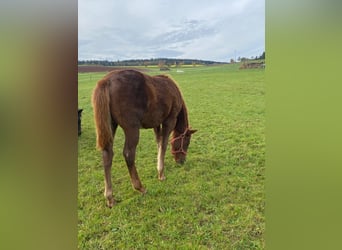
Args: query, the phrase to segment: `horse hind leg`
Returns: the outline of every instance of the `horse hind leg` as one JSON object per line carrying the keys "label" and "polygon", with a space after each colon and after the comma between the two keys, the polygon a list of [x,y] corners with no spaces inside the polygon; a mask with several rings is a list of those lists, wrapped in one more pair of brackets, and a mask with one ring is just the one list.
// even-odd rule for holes
{"label": "horse hind leg", "polygon": [[[104,195],[107,201],[107,205],[110,209],[111,208],[115,205],[116,201],[113,197],[112,185],[111,176],[111,172],[113,156],[114,156],[113,145],[111,144],[109,145],[103,149],[102,154],[104,170],[104,180],[105,186]],[[117,126],[118,125],[113,123],[112,126],[113,137],[114,137],[116,130]]]}
{"label": "horse hind leg", "polygon": [[111,177],[111,173],[112,161],[114,153],[112,147],[110,146],[108,147],[102,151],[103,160],[104,170],[105,175],[104,178],[105,186],[104,195],[107,200],[107,206],[110,208],[112,208],[115,204],[116,203],[113,197],[112,184]]}
{"label": "horse hind leg", "polygon": [[132,185],[134,189],[142,193],[146,193],[146,191],[141,182],[136,169],[135,162],[136,148],[138,143],[139,137],[139,129],[132,129],[130,130],[125,130],[125,144],[124,148],[123,153],[129,172],[131,180]]}

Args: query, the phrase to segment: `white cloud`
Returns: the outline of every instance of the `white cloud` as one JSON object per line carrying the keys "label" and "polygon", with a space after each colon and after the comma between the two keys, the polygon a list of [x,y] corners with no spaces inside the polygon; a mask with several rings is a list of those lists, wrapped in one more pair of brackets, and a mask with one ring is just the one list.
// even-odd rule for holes
{"label": "white cloud", "polygon": [[101,0],[97,1],[79,0],[79,59],[103,59],[116,60],[165,57],[202,59],[222,61],[227,61],[235,56],[254,56],[260,54],[264,51],[265,36],[264,23],[264,0],[228,0],[224,1],[216,0],[211,1],[203,0],[172,1],[168,0]]}

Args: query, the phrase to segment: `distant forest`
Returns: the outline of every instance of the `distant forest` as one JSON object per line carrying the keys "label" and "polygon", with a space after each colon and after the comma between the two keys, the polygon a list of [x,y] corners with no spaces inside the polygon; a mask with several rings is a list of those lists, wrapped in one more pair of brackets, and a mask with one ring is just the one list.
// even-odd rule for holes
{"label": "distant forest", "polygon": [[119,61],[97,60],[80,60],[78,61],[78,65],[93,65],[114,66],[164,66],[168,66],[193,65],[206,65],[221,64],[224,62],[219,62],[203,60],[183,59],[158,58],[154,58],[156,59],[136,59]]}
{"label": "distant forest", "polygon": [[[144,67],[153,66],[166,67],[186,65],[206,65],[223,64],[227,62],[220,62],[204,60],[188,59],[183,59],[161,58],[153,58],[151,59],[137,59],[117,61],[101,60],[78,60],[78,65],[92,65],[115,66],[146,66]],[[236,59],[230,59],[230,63],[234,63],[236,60],[242,62],[248,60],[261,60],[265,59],[265,52],[263,52],[262,55],[249,58],[243,57],[239,57]]]}

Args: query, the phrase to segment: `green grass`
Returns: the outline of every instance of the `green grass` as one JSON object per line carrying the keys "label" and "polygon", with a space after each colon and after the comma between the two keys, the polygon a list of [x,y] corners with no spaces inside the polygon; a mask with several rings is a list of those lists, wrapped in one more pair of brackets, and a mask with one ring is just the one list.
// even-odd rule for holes
{"label": "green grass", "polygon": [[[118,129],[115,139],[112,174],[114,197],[121,202],[111,209],[106,207],[103,192],[104,186],[101,153],[95,150],[95,132],[90,97],[97,80],[102,77],[104,73],[79,74],[79,107],[83,108],[82,126],[83,132],[78,141],[79,150],[78,175],[78,241],[79,249],[264,249],[265,219],[264,213],[265,201],[264,185],[265,179],[265,96],[264,69],[238,70],[239,64],[207,67],[195,67],[183,68],[184,73],[177,73],[175,69],[168,72],[179,84],[188,108],[190,123],[193,128],[199,131],[193,135],[188,153],[187,162],[182,166],[175,164],[168,150],[165,160],[167,180],[163,182],[158,181],[156,168],[157,156],[157,149],[154,139],[153,130],[141,130],[136,162],[137,168],[141,179],[148,191],[146,195],[141,195],[132,189],[128,173],[122,154],[123,143],[124,139],[122,129]],[[147,73],[154,75],[161,73],[155,69]]]}

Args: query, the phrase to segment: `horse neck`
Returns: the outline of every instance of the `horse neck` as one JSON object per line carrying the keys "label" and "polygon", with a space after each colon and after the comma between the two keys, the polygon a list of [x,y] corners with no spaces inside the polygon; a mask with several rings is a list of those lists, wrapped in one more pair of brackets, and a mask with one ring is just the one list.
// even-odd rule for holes
{"label": "horse neck", "polygon": [[184,133],[189,127],[188,116],[187,109],[184,103],[183,102],[183,106],[177,118],[176,127],[175,125],[174,133],[174,137],[180,136],[179,135]]}

